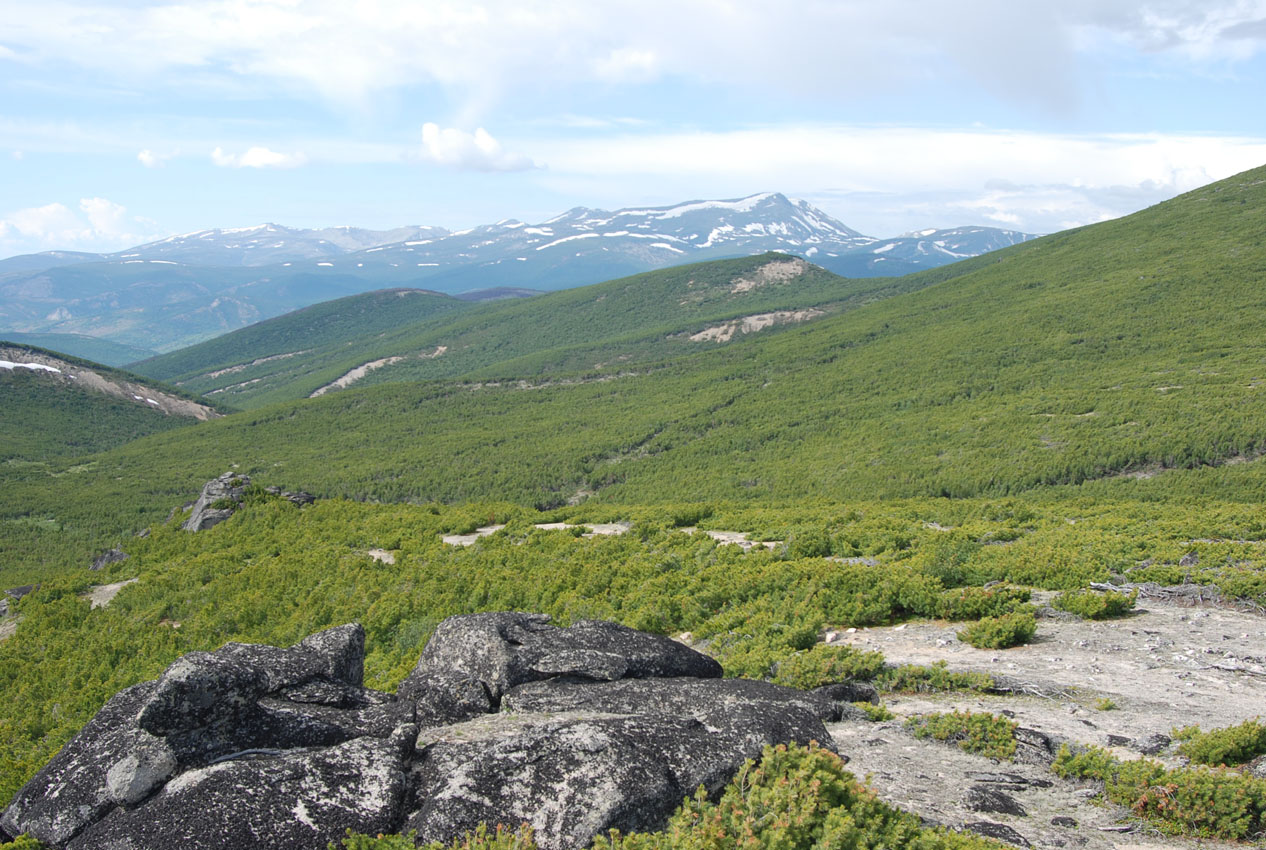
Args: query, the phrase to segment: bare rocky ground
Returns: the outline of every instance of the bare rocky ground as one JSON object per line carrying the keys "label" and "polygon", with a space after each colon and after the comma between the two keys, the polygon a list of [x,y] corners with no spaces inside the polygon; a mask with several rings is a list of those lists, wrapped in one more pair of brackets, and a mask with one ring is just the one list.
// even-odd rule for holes
{"label": "bare rocky ground", "polygon": [[[911,715],[958,710],[984,711],[1011,716],[1019,725],[1053,738],[1107,747],[1120,758],[1135,758],[1163,743],[1173,728],[1195,724],[1206,730],[1237,724],[1262,714],[1266,703],[1266,650],[1262,635],[1266,619],[1259,614],[1210,605],[1194,607],[1167,600],[1141,599],[1134,615],[1106,623],[1059,617],[1039,619],[1038,633],[1029,645],[1005,650],[978,650],[956,639],[958,624],[930,621],[829,634],[829,642],[882,651],[890,664],[926,664],[945,660],[950,670],[986,672],[1020,688],[1019,695],[939,694],[891,697],[885,701],[898,719],[877,724],[843,723],[829,727],[841,751],[851,759],[850,770],[868,779],[881,798],[939,824],[955,827],[984,822],[1010,827],[1012,843],[1053,848],[1231,847],[1239,845],[1162,836],[1124,809],[1098,800],[1092,783],[1076,783],[1056,778],[1045,765],[1005,762],[963,752],[954,745],[915,739],[901,721]],[[1178,767],[1186,762],[1169,745],[1152,757]],[[1109,711],[1095,707],[1104,697],[1117,706]],[[1053,594],[1037,594],[1034,601],[1042,602]]]}

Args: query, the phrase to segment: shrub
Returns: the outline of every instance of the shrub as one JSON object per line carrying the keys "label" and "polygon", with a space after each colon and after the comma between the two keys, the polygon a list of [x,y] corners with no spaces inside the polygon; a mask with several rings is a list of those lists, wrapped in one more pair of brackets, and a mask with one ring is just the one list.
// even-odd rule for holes
{"label": "shrub", "polygon": [[891,693],[915,693],[957,691],[988,692],[996,685],[992,677],[982,673],[948,671],[946,661],[939,661],[930,666],[910,665],[884,669],[874,680],[876,687],[883,691]]}
{"label": "shrub", "polygon": [[805,690],[848,680],[871,680],[884,669],[884,656],[878,652],[860,650],[850,646],[833,646],[818,644],[807,650],[788,656],[775,665],[775,674],[771,680],[775,683]]}
{"label": "shrub", "polygon": [[1052,607],[1077,615],[1085,619],[1100,620],[1120,617],[1125,615],[1134,607],[1138,593],[1137,588],[1128,594],[1111,591],[1101,593],[1090,589],[1066,591],[1057,595],[1051,602]]}
{"label": "shrub", "polygon": [[1017,724],[1006,718],[984,712],[957,711],[950,713],[923,715],[911,717],[906,724],[917,738],[932,738],[937,741],[954,742],[963,750],[999,759],[1012,759],[1017,748],[1014,735]]}
{"label": "shrub", "polygon": [[870,722],[880,722],[893,719],[895,716],[885,705],[865,702],[854,702],[853,704],[866,714],[867,718]]}
{"label": "shrub", "polygon": [[1169,770],[1157,762],[1145,759],[1122,762],[1096,746],[1075,755],[1066,746],[1061,748],[1051,768],[1060,777],[1092,778],[1105,782],[1104,795],[1112,802],[1128,807],[1167,834],[1191,834],[1203,837],[1243,840],[1260,834],[1266,826],[1266,781],[1231,771],[1206,768]]}
{"label": "shrub", "polygon": [[1209,765],[1230,765],[1243,764],[1266,752],[1266,726],[1254,719],[1235,726],[1203,732],[1196,725],[1173,730],[1173,738],[1182,742],[1178,747],[1179,752],[1195,763]]}
{"label": "shrub", "polygon": [[[475,830],[447,845],[440,842],[433,842],[422,846],[427,850],[535,850],[536,846],[531,828],[525,825],[516,831],[499,824],[491,831],[486,824],[480,824]],[[348,830],[347,837],[342,842],[342,850],[417,850],[415,831],[405,835],[380,835],[373,837]],[[327,850],[340,850],[332,842]]]}
{"label": "shrub", "polygon": [[1111,699],[1107,697],[1104,697],[1097,700],[1095,704],[1096,710],[1103,711],[1107,711],[1116,710],[1118,707],[1116,703]]}
{"label": "shrub", "polygon": [[1013,612],[1029,600],[1031,595],[1029,589],[1003,584],[988,588],[978,587],[964,587],[943,591],[938,597],[936,616],[950,620],[975,620],[987,616],[997,616]]}
{"label": "shrub", "polygon": [[0,850],[45,850],[45,846],[34,838],[26,834],[19,836],[10,842],[0,842]]}
{"label": "shrub", "polygon": [[974,647],[982,649],[1003,649],[1026,643],[1032,638],[1036,630],[1036,620],[1031,610],[994,617],[985,617],[957,633],[958,638]]}

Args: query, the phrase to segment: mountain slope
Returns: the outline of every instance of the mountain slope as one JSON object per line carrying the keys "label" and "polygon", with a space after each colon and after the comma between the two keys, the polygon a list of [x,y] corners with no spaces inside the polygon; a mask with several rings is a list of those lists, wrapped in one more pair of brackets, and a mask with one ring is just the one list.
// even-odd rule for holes
{"label": "mountain slope", "polygon": [[[616,374],[642,364],[695,353],[756,332],[813,320],[901,290],[912,283],[883,279],[845,280],[797,258],[774,253],[760,256],[675,267],[585,287],[429,317],[391,329],[373,326],[337,339],[337,344],[306,343],[290,356],[228,373],[225,366],[249,364],[280,353],[246,341],[254,329],[250,328],[134,366],[141,372],[179,383],[189,390],[216,395],[242,407],[307,396],[366,364],[378,364],[358,377],[356,384],[458,377],[536,378],[571,372]],[[236,353],[233,365],[218,354],[224,347]]]}
{"label": "mountain slope", "polygon": [[47,349],[108,366],[119,367],[154,355],[153,351],[112,342],[105,339],[79,334],[28,334],[13,332],[1,332],[0,336],[14,343]]}
{"label": "mountain slope", "polygon": [[992,495],[1044,490],[1054,485],[1093,485],[1093,492],[1178,494],[1216,485],[1220,498],[1266,499],[1266,478],[1257,459],[1266,448],[1260,393],[1266,385],[1266,297],[1258,283],[1266,261],[1266,172],[1263,167],[1129,217],[1048,237],[929,273],[941,281],[822,320],[619,375],[569,381],[400,383],[374,386],[273,406],[138,441],[100,456],[101,471],[85,471],[72,485],[43,471],[9,470],[5,496],[25,511],[70,518],[91,503],[96,527],[130,528],[141,516],[162,518],[172,499],[234,462],[244,471],[268,470],[282,485],[323,494],[389,501],[494,498],[550,506],[586,496],[612,502]]}
{"label": "mountain slope", "polygon": [[127,372],[39,348],[0,341],[0,431],[5,438],[0,449],[0,462],[45,462],[66,457],[76,457],[114,447],[145,435],[219,417],[223,414],[211,405],[196,401],[183,392]]}
{"label": "mountain slope", "polygon": [[1026,239],[1027,235],[983,227],[884,241],[861,235],[810,205],[773,192],[726,201],[694,201],[672,206],[608,211],[577,208],[536,226],[509,220],[452,233],[436,227],[411,227],[382,232],[343,228],[300,230],[271,225],[185,234],[112,254],[80,255],[56,252],[0,260],[0,329],[29,333],[80,333],[159,351],[170,351],[322,300],[391,287],[420,287],[452,294],[491,289],[557,290],[600,282],[659,268],[703,260],[779,251],[804,257],[851,276],[895,276]]}

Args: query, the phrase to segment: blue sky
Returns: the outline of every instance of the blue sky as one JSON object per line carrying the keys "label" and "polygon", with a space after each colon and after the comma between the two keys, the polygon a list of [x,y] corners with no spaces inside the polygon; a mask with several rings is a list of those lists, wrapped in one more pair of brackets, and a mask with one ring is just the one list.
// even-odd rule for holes
{"label": "blue sky", "polygon": [[8,0],[0,24],[0,256],[47,249],[112,250],[178,232],[272,221],[292,226],[436,224],[456,229],[509,217],[538,222],[573,206],[615,208],[778,191],[808,200],[857,230],[880,237],[929,226],[984,224],[1044,233],[1124,214],[1266,161],[1266,0],[959,0],[786,0],[557,0],[478,3],[423,0],[119,0]]}

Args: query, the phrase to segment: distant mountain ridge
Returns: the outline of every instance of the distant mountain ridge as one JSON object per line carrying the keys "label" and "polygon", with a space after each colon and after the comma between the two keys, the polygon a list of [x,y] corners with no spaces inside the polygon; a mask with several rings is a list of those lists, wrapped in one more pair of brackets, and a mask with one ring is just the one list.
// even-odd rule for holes
{"label": "distant mountain ridge", "polygon": [[173,350],[319,301],[391,287],[423,288],[448,294],[489,289],[516,296],[515,290],[558,290],[595,283],[679,264],[775,251],[801,256],[835,273],[851,277],[899,276],[1028,240],[1029,234],[983,227],[929,230],[885,240],[863,235],[806,202],[774,192],[727,200],[697,200],[664,207],[637,207],[610,211],[578,207],[535,225],[512,220],[456,231],[422,225],[379,231],[342,227],[307,230],[273,225],[191,232],[110,254],[51,252],[0,260],[0,331],[85,334],[158,351]]}

